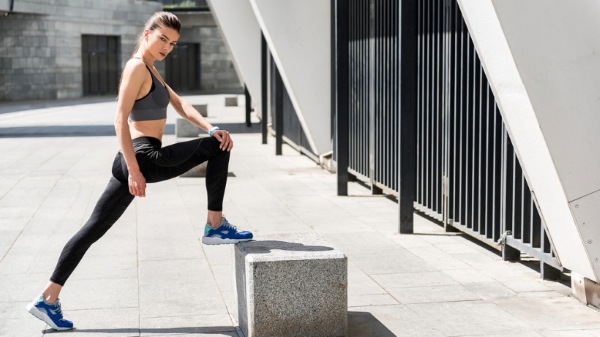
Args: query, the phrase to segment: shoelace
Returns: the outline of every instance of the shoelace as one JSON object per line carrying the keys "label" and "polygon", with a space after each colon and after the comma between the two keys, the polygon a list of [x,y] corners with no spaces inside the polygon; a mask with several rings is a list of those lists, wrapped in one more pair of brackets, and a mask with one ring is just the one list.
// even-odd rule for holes
{"label": "shoelace", "polygon": [[237,232],[237,227],[227,222],[226,223],[222,225],[222,226],[226,228],[231,229]]}
{"label": "shoelace", "polygon": [[63,315],[62,312],[61,303],[57,300],[56,302],[57,312],[60,318],[62,319]]}

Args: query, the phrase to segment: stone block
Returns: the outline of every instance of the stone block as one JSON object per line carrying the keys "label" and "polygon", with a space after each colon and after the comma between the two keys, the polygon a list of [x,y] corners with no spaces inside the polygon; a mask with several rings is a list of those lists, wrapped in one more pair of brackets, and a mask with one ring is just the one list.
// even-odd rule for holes
{"label": "stone block", "polygon": [[203,117],[207,117],[208,115],[208,104],[199,104],[197,105],[193,105],[193,106],[196,110],[200,112],[200,113]]}
{"label": "stone block", "polygon": [[225,97],[225,106],[238,106],[238,97],[236,96],[228,96],[230,97]]}
{"label": "stone block", "polygon": [[199,165],[180,175],[180,177],[205,177],[206,175],[207,163],[209,162],[205,161]]}
{"label": "stone block", "polygon": [[200,133],[201,129],[187,121],[186,119],[182,118],[177,118],[175,128],[175,133],[176,137],[197,137]]}
{"label": "stone block", "polygon": [[320,237],[313,233],[287,233],[260,237],[260,241],[253,241],[235,244],[235,276],[238,306],[238,321],[240,328],[246,337],[285,337],[302,336],[324,337],[347,336],[347,259],[345,255],[331,247]]}
{"label": "stone block", "polygon": [[[207,167],[208,162],[206,161],[192,168],[186,172],[180,175],[180,177],[192,178],[195,177],[206,177],[206,173]],[[204,137],[210,137],[206,134],[198,135],[197,132],[193,137],[203,138]],[[184,118],[183,120],[187,122]]]}

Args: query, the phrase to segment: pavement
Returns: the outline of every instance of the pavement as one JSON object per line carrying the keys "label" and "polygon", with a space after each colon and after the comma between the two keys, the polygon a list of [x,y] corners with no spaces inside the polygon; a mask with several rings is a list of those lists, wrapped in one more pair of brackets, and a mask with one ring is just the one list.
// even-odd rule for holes
{"label": "pavement", "polygon": [[[69,336],[239,336],[234,289],[233,246],[203,246],[198,239],[206,216],[204,178],[181,177],[148,186],[147,198],[137,198],[113,228],[90,249],[60,294],[65,317],[75,321],[76,331],[56,333],[25,311],[25,306],[44,288],[65,243],[86,220],[110,176],[110,167],[118,147],[112,126],[116,102],[113,98],[0,104],[0,336],[36,336],[62,334]],[[223,211],[236,226],[253,231],[258,241],[265,234],[315,232],[348,257],[348,336],[573,336],[600,336],[600,312],[572,298],[567,274],[561,281],[543,281],[531,262],[503,262],[498,251],[458,233],[447,233],[438,225],[416,215],[414,234],[397,234],[398,204],[390,198],[374,196],[361,183],[350,183],[348,197],[336,197],[336,177],[286,145],[282,156],[275,156],[274,139],[262,145],[259,125],[245,128],[243,107],[225,107],[223,95],[187,96],[190,103],[209,103],[209,121],[232,131],[235,143]],[[173,133],[176,114],[170,110],[165,145],[178,141]]]}

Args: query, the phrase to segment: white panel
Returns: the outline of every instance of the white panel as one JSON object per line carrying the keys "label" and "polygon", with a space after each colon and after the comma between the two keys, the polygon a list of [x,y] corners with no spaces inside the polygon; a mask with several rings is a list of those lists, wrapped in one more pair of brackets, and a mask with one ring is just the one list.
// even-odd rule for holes
{"label": "white panel", "polygon": [[600,153],[600,33],[600,0],[565,1],[561,0],[493,0],[494,6],[521,77],[526,88],[568,199],[570,201],[600,190],[600,155],[591,155]]}
{"label": "white panel", "polygon": [[321,0],[250,0],[252,4],[274,59],[308,139],[312,151],[319,155],[331,151],[332,145],[330,126],[331,121],[330,62],[331,49],[330,40],[330,2]]}
{"label": "white panel", "polygon": [[595,271],[600,270],[600,206],[600,192],[596,192],[570,203],[570,207],[580,230],[582,238],[589,257]]}
{"label": "white panel", "polygon": [[260,28],[255,17],[251,6],[248,0],[208,0],[209,6],[214,15],[233,60],[234,65],[239,77],[246,85],[251,96],[253,106],[260,117],[261,105],[261,66],[260,62],[261,52],[261,35]]}
{"label": "white panel", "polygon": [[570,211],[567,198],[545,140],[527,91],[524,85],[491,0],[459,0],[459,4],[492,89],[504,121],[530,187],[540,209],[540,214],[546,225],[560,261],[567,268],[593,280],[598,280],[588,257],[573,216]]}

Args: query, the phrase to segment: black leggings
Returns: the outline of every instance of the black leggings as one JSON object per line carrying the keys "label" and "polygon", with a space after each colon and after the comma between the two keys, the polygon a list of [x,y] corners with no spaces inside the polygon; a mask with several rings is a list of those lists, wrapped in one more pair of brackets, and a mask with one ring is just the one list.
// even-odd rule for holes
{"label": "black leggings", "polygon": [[[155,138],[147,137],[133,139],[134,149],[140,170],[148,183],[163,181],[180,175],[203,162],[208,160],[206,175],[206,186],[208,198],[208,211],[222,211],[222,204],[227,180],[229,157],[229,152],[221,150],[219,141],[212,137],[195,139],[190,141],[178,143],[161,148],[161,141]],[[128,181],[128,170],[123,156],[119,151],[113,163],[112,177],[96,205],[91,216],[84,226],[69,240],[63,249],[53,274],[50,280],[62,286],[66,281],[79,263],[90,246],[104,235],[125,211],[135,197],[129,192]]]}

